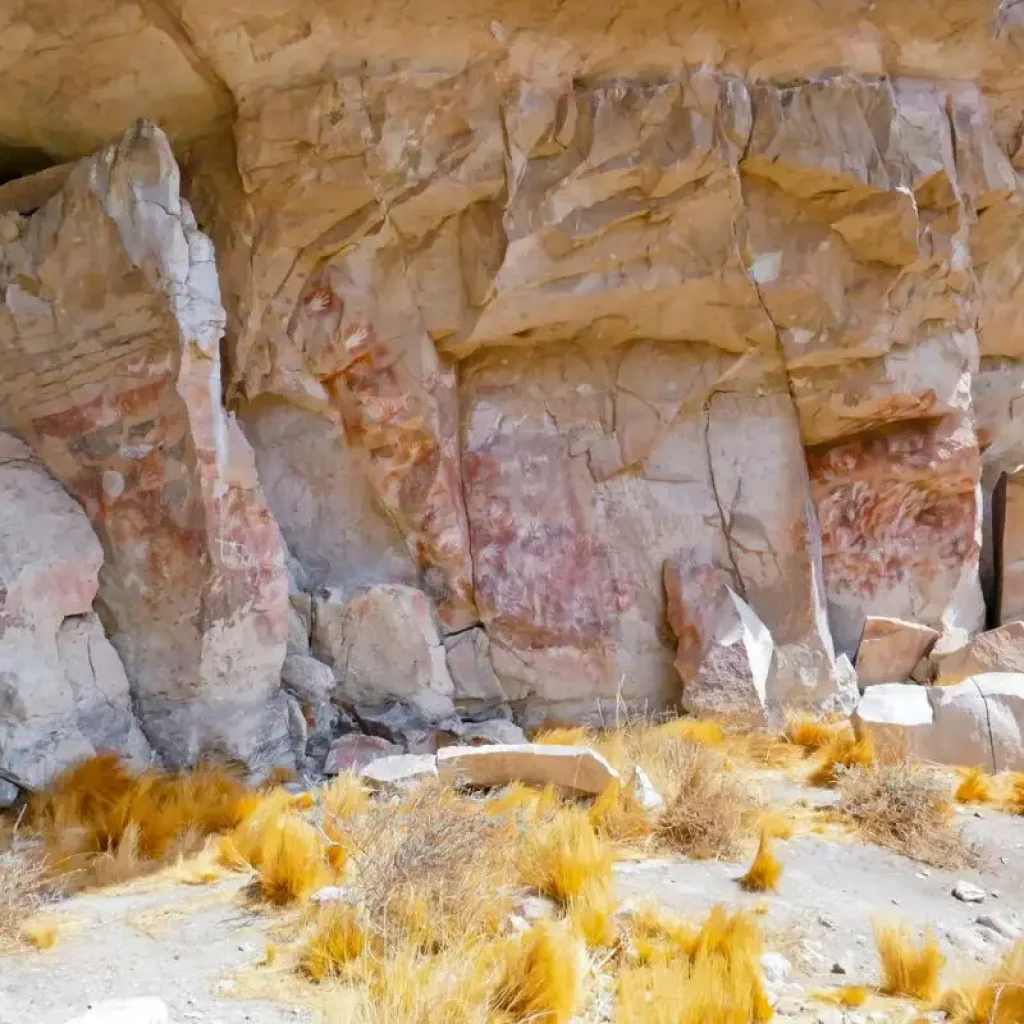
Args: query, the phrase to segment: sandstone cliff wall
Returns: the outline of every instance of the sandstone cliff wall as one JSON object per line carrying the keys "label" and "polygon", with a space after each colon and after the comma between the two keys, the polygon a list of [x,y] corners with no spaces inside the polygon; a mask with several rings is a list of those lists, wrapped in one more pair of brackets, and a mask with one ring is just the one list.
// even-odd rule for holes
{"label": "sandstone cliff wall", "polygon": [[[128,132],[64,173],[0,186],[0,399],[0,424],[21,438],[83,507],[105,552],[95,607],[126,670],[134,714],[159,755],[182,764],[209,750],[264,765],[299,750],[322,715],[278,680],[284,655],[329,661],[342,704],[349,693],[410,696],[385,656],[393,622],[411,622],[400,658],[430,695],[432,715],[466,702],[511,703],[527,721],[673,704],[700,673],[686,649],[714,631],[683,599],[670,616],[665,589],[692,596],[708,579],[772,645],[755,656],[757,700],[766,716],[788,707],[851,708],[852,669],[866,616],[896,617],[958,637],[1019,614],[1012,515],[990,513],[999,478],[1024,463],[1018,401],[1024,393],[1024,202],[1019,8],[989,3],[651,5],[454,3],[397,14],[390,5],[91,1],[69,17],[44,2],[2,27],[4,70],[22,103],[0,113],[0,136],[64,160]],[[347,628],[384,641],[353,661]],[[410,587],[427,594],[435,631]]]}

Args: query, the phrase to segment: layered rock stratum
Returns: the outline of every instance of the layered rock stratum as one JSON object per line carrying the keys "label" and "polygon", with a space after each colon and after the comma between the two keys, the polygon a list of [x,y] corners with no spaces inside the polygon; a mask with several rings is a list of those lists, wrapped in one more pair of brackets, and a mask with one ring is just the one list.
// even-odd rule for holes
{"label": "layered rock stratum", "polygon": [[[131,692],[115,702],[161,758],[182,765],[210,752],[261,767],[306,751],[312,732],[338,728],[322,697],[304,698],[294,659],[321,655],[336,679],[335,704],[405,701],[433,721],[457,707],[509,706],[525,724],[677,705],[689,681],[766,720],[793,708],[850,711],[857,695],[851,667],[868,618],[932,629],[948,647],[1020,615],[1018,481],[1024,458],[1024,153],[1023,4],[963,2],[507,3],[144,2],[32,0],[0,11],[0,62],[10,100],[0,118],[0,364],[0,426],[78,502],[103,557],[92,599],[51,604],[30,674],[23,617],[0,553],[0,686],[15,709],[62,685],[52,639],[68,616],[96,616]],[[39,759],[1,746],[0,764],[34,779]]]}

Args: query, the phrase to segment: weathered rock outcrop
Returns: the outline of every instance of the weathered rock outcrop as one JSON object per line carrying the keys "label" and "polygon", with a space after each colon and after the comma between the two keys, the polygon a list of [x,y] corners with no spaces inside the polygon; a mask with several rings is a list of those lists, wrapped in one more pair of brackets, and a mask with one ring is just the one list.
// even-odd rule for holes
{"label": "weathered rock outcrop", "polygon": [[0,765],[31,786],[38,786],[67,764],[103,749],[116,750],[140,764],[149,757],[149,748],[133,716],[127,679],[119,657],[106,638],[92,609],[104,553],[83,512],[39,463],[25,444],[0,432]]}
{"label": "weathered rock outcrop", "polygon": [[131,682],[136,712],[153,747],[172,764],[190,763],[206,752],[264,766],[287,755],[287,732],[279,683],[287,630],[287,581],[278,529],[263,503],[250,448],[234,420],[221,406],[219,345],[224,322],[213,250],[179,193],[178,171],[166,137],[152,124],[139,123],[121,139],[75,167],[59,193],[30,218],[11,214],[0,219],[0,414],[26,441],[86,511],[104,548],[97,607]]}
{"label": "weathered rock outcrop", "polygon": [[[1024,550],[1016,473],[1024,461],[1024,340],[1021,44],[1024,8],[991,0],[922,3],[644,4],[606,20],[585,1],[450,4],[443,17],[384,0],[374,5],[190,0],[127,6],[88,0],[56,31],[57,0],[36,0],[36,17],[0,16],[10,103],[0,114],[0,137],[76,159],[146,113],[166,125],[185,160],[187,189],[217,257],[179,194],[177,169],[161,134],[145,123],[91,160],[0,196],[0,209],[24,211],[50,188],[61,192],[36,214],[0,218],[0,413],[85,508],[105,548],[98,609],[123,660],[143,725],[159,752],[183,762],[208,747],[264,763],[288,744],[278,677],[283,653],[331,663],[337,703],[397,701],[436,722],[454,706],[512,705],[520,719],[602,717],[623,702],[646,710],[676,702],[715,651],[753,649],[722,642],[698,596],[672,615],[663,569],[677,566],[676,598],[705,571],[742,621],[763,623],[773,655],[744,659],[748,706],[846,708],[859,639],[864,684],[909,676],[936,632],[938,656],[989,623],[1018,618]],[[333,712],[315,662],[288,663],[291,708],[324,746]],[[116,52],[135,86],[129,98],[94,70]],[[291,611],[274,515],[294,562]],[[906,623],[906,649],[874,628],[882,619]],[[225,398],[222,410],[219,343],[225,322]]]}

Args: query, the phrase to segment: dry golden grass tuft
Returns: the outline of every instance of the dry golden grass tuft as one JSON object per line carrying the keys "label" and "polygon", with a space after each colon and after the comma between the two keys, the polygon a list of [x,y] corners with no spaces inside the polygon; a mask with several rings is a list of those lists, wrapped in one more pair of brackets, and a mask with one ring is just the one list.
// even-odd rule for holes
{"label": "dry golden grass tuft", "polygon": [[1013,773],[1008,781],[1009,795],[1006,801],[1006,806],[1007,810],[1014,814],[1024,816],[1024,773]]}
{"label": "dry golden grass tuft", "polygon": [[323,787],[321,798],[325,814],[339,821],[346,821],[366,813],[370,806],[370,795],[368,790],[354,773],[348,772],[338,775],[331,783]]}
{"label": "dry golden grass tuft", "polygon": [[535,826],[524,838],[519,870],[522,882],[566,907],[584,898],[594,899],[597,890],[611,890],[614,858],[612,848],[595,831],[585,810],[576,808],[564,808],[555,813],[548,821]]}
{"label": "dry golden grass tuft", "polygon": [[875,925],[875,935],[882,971],[881,991],[888,996],[900,996],[927,1001],[933,1001],[938,994],[941,974],[945,960],[934,934],[927,932],[921,943],[917,944],[908,930],[902,926],[880,922]]}
{"label": "dry golden grass tuft", "polygon": [[786,722],[785,735],[788,740],[808,752],[816,751],[844,738],[852,738],[852,733],[848,722],[832,722],[824,721],[809,715],[794,715]]}
{"label": "dry golden grass tuft", "polygon": [[814,997],[819,1000],[827,1003],[845,1008],[858,1008],[864,1006],[875,992],[871,987],[860,985],[848,985],[835,990],[825,991],[817,991],[813,993]]}
{"label": "dry golden grass tuft", "polygon": [[777,808],[771,808],[760,816],[760,826],[762,834],[766,834],[772,838],[787,840],[793,838],[796,831],[796,822],[792,811],[783,811]]}
{"label": "dry golden grass tuft", "polygon": [[632,786],[616,780],[595,799],[589,810],[590,822],[598,834],[616,842],[631,843],[642,842],[654,833],[654,823],[651,816],[638,799]]}
{"label": "dry golden grass tuft", "polygon": [[590,745],[594,738],[594,733],[586,727],[554,727],[541,729],[533,738],[534,743],[546,745],[567,745],[571,746]]}
{"label": "dry golden grass tuft", "polygon": [[850,731],[838,735],[821,749],[818,756],[818,762],[808,780],[813,785],[830,787],[835,785],[842,770],[856,767],[867,768],[875,763],[874,745],[869,735],[857,740]]}
{"label": "dry golden grass tuft", "polygon": [[[641,965],[623,967],[619,973],[617,1021],[623,1024],[747,1024],[771,1020],[773,1014],[761,976],[760,958],[763,945],[760,930],[752,917],[742,913],[731,915],[722,907],[714,907],[696,937],[678,928],[678,959],[664,959],[657,944],[658,954]],[[646,926],[635,919],[634,928]]]}
{"label": "dry golden grass tuft", "polygon": [[739,880],[740,887],[749,892],[776,892],[783,873],[783,865],[777,858],[771,848],[771,840],[768,831],[763,831],[756,855],[749,869]]}
{"label": "dry golden grass tuft", "polygon": [[580,943],[563,923],[541,921],[522,935],[507,940],[499,952],[499,979],[490,1000],[495,1010],[516,1022],[544,1022],[548,1024],[568,1024],[582,1003],[585,955]]}
{"label": "dry golden grass tuft", "polygon": [[938,867],[951,868],[969,866],[977,861],[977,851],[953,822],[953,813],[947,786],[942,780],[907,762],[901,762],[868,769],[858,767],[841,773],[839,811],[856,825],[861,834],[873,842],[915,860]]}
{"label": "dry golden grass tuft", "polygon": [[649,905],[637,911],[631,918],[627,932],[624,938],[629,958],[640,965],[669,964],[679,960],[688,960],[696,949],[699,930],[679,918],[666,914],[655,906]]}
{"label": "dry golden grass tuft", "polygon": [[378,943],[357,911],[346,904],[323,908],[319,913],[314,932],[305,944],[299,959],[300,970],[313,981],[322,982],[329,978],[341,976],[347,967],[370,953]]}
{"label": "dry golden grass tuft", "polygon": [[328,880],[325,858],[325,849],[320,835],[313,825],[291,812],[276,820],[272,826],[263,830],[257,860],[257,876],[251,893],[262,900],[277,905],[285,905],[303,900]]}
{"label": "dry golden grass tuft", "polygon": [[757,817],[757,803],[754,795],[722,754],[701,744],[690,741],[676,741],[661,767],[664,776],[670,779],[671,789],[664,790],[666,805],[656,822],[656,834],[663,843],[678,852],[696,859],[736,856],[751,833]]}
{"label": "dry golden grass tuft", "polygon": [[726,732],[722,725],[713,719],[675,718],[651,727],[651,731],[656,740],[684,740],[711,746],[719,746],[726,742]]}
{"label": "dry golden grass tuft", "polygon": [[115,754],[103,753],[70,768],[56,777],[47,789],[30,799],[27,825],[45,844],[52,872],[66,876],[69,887],[119,884],[197,850],[208,835],[233,829],[259,802],[262,795],[248,791],[234,770],[204,763],[188,773],[170,774],[152,770],[135,776]]}
{"label": "dry golden grass tuft", "polygon": [[947,990],[940,999],[940,1008],[946,1013],[949,1024],[1020,1024],[1024,1019],[1024,941],[1018,941],[1005,955],[1001,963],[989,976],[979,981]]}
{"label": "dry golden grass tuft", "polygon": [[23,941],[37,950],[48,950],[54,948],[58,942],[59,928],[57,922],[51,919],[40,918],[27,921],[21,926],[19,934]]}
{"label": "dry golden grass tuft", "polygon": [[955,791],[954,798],[958,803],[969,804],[984,804],[992,802],[994,795],[994,787],[992,777],[979,767],[960,769],[961,780]]}

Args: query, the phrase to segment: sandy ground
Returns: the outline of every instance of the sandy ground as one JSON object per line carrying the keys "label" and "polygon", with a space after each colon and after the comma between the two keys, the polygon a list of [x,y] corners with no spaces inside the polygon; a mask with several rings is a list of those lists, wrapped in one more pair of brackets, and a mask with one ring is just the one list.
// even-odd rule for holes
{"label": "sandy ground", "polygon": [[[949,957],[945,980],[997,961],[1009,942],[977,920],[988,913],[1024,930],[1024,821],[989,810],[961,810],[962,822],[984,847],[984,862],[978,869],[955,872],[930,869],[859,841],[799,837],[778,846],[786,868],[779,894],[766,897],[746,895],[735,885],[744,865],[671,859],[627,861],[617,867],[620,896],[626,900],[653,900],[670,909],[697,916],[716,903],[736,905],[768,904],[765,920],[770,946],[788,959],[792,972],[773,982],[779,1020],[847,1024],[911,1020],[921,1013],[877,998],[862,1010],[843,1012],[814,1001],[811,991],[848,983],[876,984],[878,972],[872,936],[872,919],[881,914],[918,928],[933,924]],[[0,1024],[63,1024],[100,1000],[131,996],[157,996],[165,1001],[174,1024],[220,1024],[305,1022],[317,1019],[312,1011],[275,1002],[241,1000],[232,994],[236,972],[258,970],[272,922],[247,910],[241,891],[243,880],[235,878],[200,887],[144,879],[120,891],[79,895],[52,908],[62,925],[59,943],[51,950],[0,957]],[[776,802],[829,802],[830,792],[799,788],[780,777],[770,781]],[[950,893],[959,878],[974,882],[988,893],[983,904],[963,904]]]}

